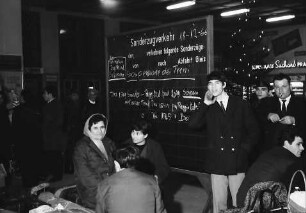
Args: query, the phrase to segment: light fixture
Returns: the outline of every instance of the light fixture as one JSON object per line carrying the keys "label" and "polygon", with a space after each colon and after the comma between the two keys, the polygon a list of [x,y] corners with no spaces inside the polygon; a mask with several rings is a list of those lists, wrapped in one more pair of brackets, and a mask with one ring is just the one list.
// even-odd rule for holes
{"label": "light fixture", "polygon": [[191,0],[193,1],[186,1],[170,5],[165,8],[168,10],[170,10],[177,9],[190,6],[195,5],[196,1],[195,3],[195,0]]}
{"label": "light fixture", "polygon": [[68,31],[64,29],[60,29],[59,33],[62,34],[66,34],[67,32]]}
{"label": "light fixture", "polygon": [[282,16],[268,18],[267,17],[266,22],[275,22],[279,21],[292,19],[295,18],[295,15],[286,15]]}
{"label": "light fixture", "polygon": [[118,1],[114,0],[100,0],[100,1],[103,6],[103,7],[108,8],[113,8],[117,6],[118,5]]}
{"label": "light fixture", "polygon": [[221,16],[224,17],[236,15],[249,12],[250,10],[251,9],[243,8],[241,9],[235,10],[224,12],[221,13]]}

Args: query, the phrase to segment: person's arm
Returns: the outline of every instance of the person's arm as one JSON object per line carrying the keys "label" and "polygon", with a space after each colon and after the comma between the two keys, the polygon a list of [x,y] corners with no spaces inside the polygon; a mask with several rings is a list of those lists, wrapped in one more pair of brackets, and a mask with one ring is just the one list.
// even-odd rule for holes
{"label": "person's arm", "polygon": [[244,111],[243,117],[244,127],[245,125],[244,131],[246,131],[245,135],[247,135],[244,142],[242,142],[242,148],[246,150],[248,152],[250,152],[253,147],[258,141],[259,136],[260,132],[257,120],[256,120],[253,112],[250,106],[247,102],[244,102],[243,105],[243,113]]}
{"label": "person's arm", "polygon": [[207,109],[208,111],[208,107],[207,105],[203,103],[200,107],[200,109],[196,112],[191,115],[188,125],[189,128],[197,130],[202,128],[206,123],[206,118],[205,120]]}
{"label": "person's arm", "polygon": [[257,108],[257,112],[256,116],[258,116],[259,123],[262,125],[267,126],[269,123],[274,121],[275,122],[279,120],[280,119],[278,114],[274,113],[274,110],[272,110],[272,106],[274,105],[273,100],[275,99],[271,97],[269,98],[263,98],[260,102]]}
{"label": "person's arm", "polygon": [[111,138],[106,137],[102,140],[104,145],[105,145],[105,149],[107,150],[108,154],[109,155],[110,155],[115,159],[116,146],[115,142],[110,139]]}
{"label": "person's arm", "polygon": [[305,136],[306,128],[306,100],[303,98],[301,98],[299,104],[299,109],[298,114],[300,115],[295,116],[295,121],[294,125],[304,133],[304,138],[306,135]]}
{"label": "person's arm", "polygon": [[154,183],[155,198],[156,202],[155,203],[156,205],[155,210],[156,208],[156,213],[167,213],[166,208],[165,210],[164,204],[162,198],[160,189],[157,183],[155,185]]}
{"label": "person's arm", "polygon": [[106,213],[107,211],[105,201],[106,197],[105,199],[106,194],[109,189],[108,184],[106,184],[107,181],[103,182],[101,182],[98,187],[96,199],[96,211],[94,212],[99,213]]}
{"label": "person's arm", "polygon": [[88,164],[88,158],[87,149],[83,146],[77,146],[74,152],[74,156],[73,157],[75,170],[78,177],[78,179],[81,183],[83,185],[87,188],[95,188],[99,182],[99,178],[97,172],[93,172],[93,171],[89,169]]}
{"label": "person's arm", "polygon": [[170,171],[170,168],[166,159],[162,148],[161,145],[156,142],[156,150],[154,151],[155,155],[156,169],[155,167],[156,172],[155,172],[158,178],[158,182],[161,183],[165,180],[168,175]]}
{"label": "person's arm", "polygon": [[211,95],[209,91],[208,91],[205,93],[204,100],[198,111],[192,114],[192,116],[191,116],[188,124],[189,128],[194,129],[198,129],[202,128],[205,124],[205,118],[207,110],[210,105],[214,104],[215,100],[212,95]]}

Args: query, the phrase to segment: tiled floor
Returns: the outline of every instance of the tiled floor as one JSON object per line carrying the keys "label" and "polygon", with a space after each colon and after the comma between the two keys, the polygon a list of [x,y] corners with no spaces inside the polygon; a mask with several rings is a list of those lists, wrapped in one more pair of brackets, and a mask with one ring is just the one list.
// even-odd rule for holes
{"label": "tiled floor", "polygon": [[[176,172],[172,172],[169,176],[165,185],[165,191],[167,195],[167,200],[164,201],[166,205],[168,213],[202,213],[204,209],[207,209],[207,205],[208,195],[207,191],[201,184],[197,177],[193,175]],[[50,188],[53,189],[57,189],[65,186],[69,186],[74,184],[74,176],[71,174],[65,174],[63,180],[59,181],[60,182],[51,183]],[[10,187],[9,191],[10,197],[19,196],[23,193],[23,189],[21,185],[21,180],[15,179],[11,184],[15,187]],[[16,211],[16,207],[12,210]]]}

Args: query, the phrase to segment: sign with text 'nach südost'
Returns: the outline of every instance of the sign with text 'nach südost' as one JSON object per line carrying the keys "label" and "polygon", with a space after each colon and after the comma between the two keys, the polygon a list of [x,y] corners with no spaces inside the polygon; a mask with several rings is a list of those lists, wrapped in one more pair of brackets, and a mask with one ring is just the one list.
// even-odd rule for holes
{"label": "sign with text 'nach s\u00fcdost'", "polygon": [[149,120],[158,126],[158,132],[166,132],[173,135],[188,133],[187,124],[192,113],[199,109],[204,92],[206,75],[210,70],[210,64],[212,52],[212,40],[211,36],[212,28],[212,22],[211,17],[207,17],[201,19],[172,24],[117,36],[107,38],[108,52],[108,75],[109,97],[109,114],[111,122],[121,126],[117,129],[119,140],[129,137],[130,126],[133,120],[141,117]]}

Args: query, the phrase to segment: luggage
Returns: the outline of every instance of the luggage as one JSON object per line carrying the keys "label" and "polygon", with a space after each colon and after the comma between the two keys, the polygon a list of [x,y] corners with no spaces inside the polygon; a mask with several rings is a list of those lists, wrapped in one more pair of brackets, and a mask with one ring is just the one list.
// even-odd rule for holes
{"label": "luggage", "polygon": [[292,192],[292,187],[293,181],[298,173],[299,173],[302,175],[304,183],[304,190],[305,190],[306,186],[306,180],[304,172],[301,170],[297,170],[293,175],[291,179],[291,180],[288,193],[288,213],[306,213],[306,191],[300,191],[296,191]]}

